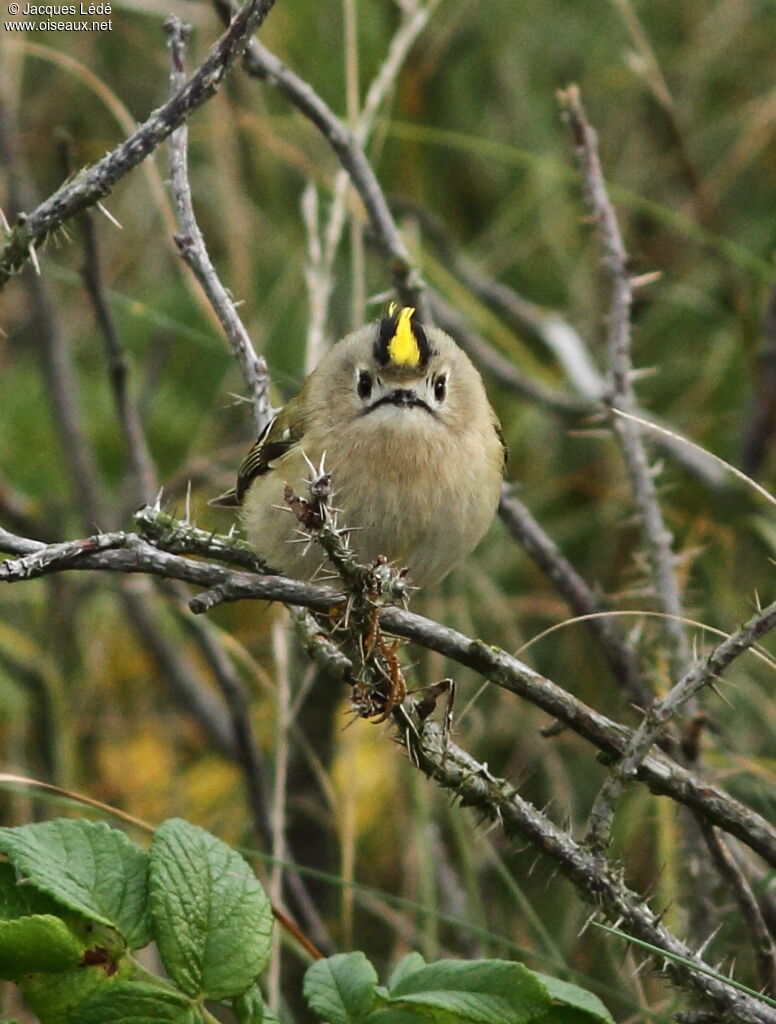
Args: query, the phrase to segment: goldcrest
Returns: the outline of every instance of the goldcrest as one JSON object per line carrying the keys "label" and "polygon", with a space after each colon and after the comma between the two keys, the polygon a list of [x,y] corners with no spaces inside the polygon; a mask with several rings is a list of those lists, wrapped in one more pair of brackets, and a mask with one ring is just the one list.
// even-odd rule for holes
{"label": "goldcrest", "polygon": [[239,507],[248,541],[272,568],[297,578],[312,579],[325,557],[317,546],[299,543],[299,523],[283,506],[286,483],[300,496],[307,497],[311,466],[323,462],[331,476],[339,527],[351,528],[350,543],[362,562],[369,564],[381,555],[408,572],[410,584],[421,587],[438,581],[476,546],[493,518],[498,503],[506,453],[498,419],[488,401],[480,375],[458,345],[441,329],[420,324],[412,307],[392,308],[386,316],[351,333],[331,348],[305,382],[299,395],[288,402],[269,423],[241,463],[235,487],[212,503]]}

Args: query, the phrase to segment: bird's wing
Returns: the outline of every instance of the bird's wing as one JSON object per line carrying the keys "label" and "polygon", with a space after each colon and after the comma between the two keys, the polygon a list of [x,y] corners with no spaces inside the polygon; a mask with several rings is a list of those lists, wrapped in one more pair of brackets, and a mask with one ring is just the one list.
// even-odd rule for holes
{"label": "bird's wing", "polygon": [[301,417],[295,414],[297,410],[295,400],[292,400],[274,417],[268,423],[246,455],[239,467],[235,486],[208,503],[220,507],[235,507],[240,506],[251,484],[256,478],[273,470],[280,459],[299,444],[304,433],[304,423]]}

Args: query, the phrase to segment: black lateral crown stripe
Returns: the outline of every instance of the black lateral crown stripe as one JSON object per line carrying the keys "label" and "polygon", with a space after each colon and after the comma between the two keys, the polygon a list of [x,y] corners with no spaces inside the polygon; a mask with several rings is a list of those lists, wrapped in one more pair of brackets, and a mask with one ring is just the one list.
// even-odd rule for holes
{"label": "black lateral crown stripe", "polygon": [[[386,366],[390,360],[389,346],[391,341],[396,333],[399,315],[402,310],[399,306],[394,313],[383,316],[379,322],[377,336],[374,346],[374,356],[379,365]],[[418,345],[420,356],[420,369],[424,368],[433,354],[425,330],[418,320],[414,311],[409,323]]]}

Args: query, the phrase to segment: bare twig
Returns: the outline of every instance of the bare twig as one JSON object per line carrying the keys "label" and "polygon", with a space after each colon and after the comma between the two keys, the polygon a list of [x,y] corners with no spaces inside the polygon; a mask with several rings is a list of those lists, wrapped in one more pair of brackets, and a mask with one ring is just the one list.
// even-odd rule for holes
{"label": "bare twig", "polygon": [[[171,554],[133,534],[124,534],[122,546],[89,553],[85,540],[50,546],[0,530],[0,550],[20,556],[24,564],[20,570],[15,558],[0,563],[0,582],[11,582],[65,570],[142,573],[176,579],[209,589],[189,600],[192,610],[200,613],[221,602],[252,598],[284,603],[326,613],[344,596],[337,590],[280,577],[233,571],[211,562],[189,559]],[[394,607],[379,609],[380,628],[438,652],[484,675],[494,684],[520,696],[560,720],[612,758],[621,757],[635,733],[605,717],[511,655],[416,614]],[[756,812],[750,810],[706,780],[699,779],[659,751],[652,750],[638,766],[636,777],[657,794],[666,795],[702,814],[707,821],[733,834],[776,868],[776,830]],[[327,645],[311,629],[311,644],[322,657]]]}
{"label": "bare twig", "polygon": [[[180,624],[192,635],[206,660],[221,691],[230,719],[235,751],[246,783],[248,802],[254,822],[254,831],[263,848],[269,849],[272,831],[272,824],[269,812],[270,802],[264,766],[251,724],[249,695],[244,684],[210,624],[207,620],[193,620],[185,604],[185,594],[176,587],[174,591]],[[192,628],[197,623],[202,629]]]}
{"label": "bare twig", "polygon": [[429,297],[434,320],[456,340],[478,366],[487,373],[493,375],[503,387],[522,398],[548,408],[556,414],[566,417],[578,417],[596,412],[597,408],[584,398],[548,387],[542,383],[526,376],[475,332],[458,312],[453,309],[440,295],[430,290]]}
{"label": "bare twig", "polygon": [[[348,127],[355,137],[360,105],[358,30],[356,7],[356,0],[341,0],[343,16],[344,42],[345,94]],[[364,230],[360,218],[352,217],[349,224],[350,230],[350,292],[351,302],[350,329],[356,329],[364,323],[366,300]]]}
{"label": "bare twig", "polygon": [[[395,286],[404,305],[415,306],[421,319],[431,321],[424,285],[402,238],[375,173],[364,152],[352,133],[310,85],[287,67],[255,38],[245,51],[244,66],[251,75],[265,80],[278,89],[323,135],[347,172],[362,201],[372,229],[390,260]],[[217,0],[217,7],[223,18],[228,17],[232,11],[228,0]]]}
{"label": "bare twig", "polygon": [[[631,414],[637,409],[632,383],[633,369],[630,352],[630,314],[634,288],[627,255],[614,209],[609,199],[598,157],[596,134],[588,122],[577,88],[573,86],[559,96],[564,115],[572,132],[583,179],[585,201],[599,233],[604,253],[604,262],[610,274],[612,288],[609,328],[610,400],[612,405]],[[667,615],[664,624],[673,676],[678,677],[689,661],[689,649],[681,620],[683,612],[674,563],[672,536],[665,523],[657,496],[655,482],[639,427],[631,421],[618,418],[612,424],[620,443],[641,521],[657,594],[663,610]]]}
{"label": "bare twig", "polygon": [[[203,237],[196,220],[188,177],[188,163],[187,148],[188,130],[184,121],[170,136],[170,155],[173,195],[180,231],[175,240],[183,258],[196,276],[219,319],[247,385],[253,411],[254,424],[257,434],[261,433],[272,413],[269,398],[269,377],[266,361],[257,355],[248,333],[237,312],[234,302],[219,278],[207,251]],[[171,56],[171,68],[170,81],[173,98],[179,93],[185,80],[185,43],[188,30],[177,17],[171,17],[165,24]]]}
{"label": "bare twig", "polygon": [[99,256],[97,236],[92,213],[85,210],[80,219],[84,241],[85,259],[82,273],[85,286],[94,307],[95,315],[103,336],[108,364],[108,372],[119,421],[125,440],[130,471],[130,485],[132,509],[140,502],[151,502],[157,490],[156,472],[137,410],[129,392],[128,383],[129,368],[126,353],[120,339],[106,298]]}
{"label": "bare twig", "polygon": [[363,145],[368,139],[374,126],[375,120],[387,96],[394,87],[403,66],[415,42],[428,23],[440,0],[413,0],[402,11],[402,19],[389,45],[384,61],[367,90],[354,132],[359,143]]}
{"label": "bare twig", "polygon": [[[608,324],[609,405],[631,415],[636,411],[637,405],[633,384],[633,366],[631,356],[631,310],[635,285],[616,214],[609,197],[599,159],[596,134],[588,122],[577,87],[573,86],[558,95],[564,115],[571,130],[582,177],[585,202],[598,232],[603,252],[603,260],[611,280],[611,295]],[[650,465],[640,426],[631,418],[615,416],[612,425],[623,456],[644,539],[655,593],[664,613],[663,629],[672,679],[678,679],[690,661],[690,651],[683,621],[683,609],[673,550],[673,537],[666,524],[658,498],[654,472]],[[628,780],[624,759],[616,764],[598,794],[591,812],[588,839],[597,856],[601,857],[610,840],[616,805]],[[697,882],[709,867],[700,848],[696,831],[686,823],[685,832],[689,854],[686,868],[699,895],[692,905],[694,929],[699,934],[708,928],[708,906],[704,886]]]}
{"label": "bare twig", "polygon": [[720,643],[707,657],[700,660],[682,677],[665,698],[652,704],[638,728],[633,734],[621,758],[599,792],[590,815],[590,831],[588,840],[595,850],[602,850],[609,842],[615,805],[628,782],[634,778],[640,765],[668,722],[704,687],[711,686],[724,670],[738,657],[753,646],[757,639],[776,627],[776,601],[750,618],[747,623]]}
{"label": "bare twig", "polygon": [[440,221],[425,208],[405,201],[395,203],[397,208],[419,222],[423,232],[424,240],[432,245],[448,270],[479,300],[517,334],[527,334],[541,342],[563,370],[568,381],[578,396],[588,400],[590,410],[604,395],[607,384],[597,367],[583,338],[568,320],[556,311],[540,307],[501,281],[486,277],[456,246]]}
{"label": "bare twig", "polygon": [[[96,463],[83,423],[80,407],[80,390],[70,357],[67,341],[61,330],[47,282],[37,274],[27,278],[35,334],[38,343],[43,374],[48,394],[56,432],[77,494],[87,529],[103,524],[104,511],[97,483],[98,475]],[[10,210],[16,214],[32,200],[18,156],[13,127],[0,95],[0,156],[8,169]]]}
{"label": "bare twig", "polygon": [[330,296],[333,285],[333,277],[325,265],[321,234],[320,211],[317,188],[310,180],[303,191],[300,207],[307,240],[307,257],[304,269],[308,298],[309,312],[306,337],[304,370],[307,375],[317,366],[326,348],[326,328]]}
{"label": "bare twig", "polygon": [[[316,365],[322,353],[323,340],[330,301],[334,285],[334,265],[346,220],[348,195],[351,187],[350,176],[346,169],[340,169],[335,178],[328,219],[323,234],[323,245],[318,245],[316,254],[312,245],[306,274],[310,293],[311,314],[309,323],[306,368],[308,372]],[[397,79],[414,42],[425,27],[439,0],[429,0],[426,4],[416,0],[403,11],[403,16],[390,44],[384,61],[368,90],[361,110],[356,112],[351,125],[355,141],[363,148],[369,140],[377,114]],[[309,214],[312,202],[309,192],[315,193],[314,186],[309,185],[305,194]],[[313,241],[311,231],[312,219],[308,217],[308,238]]]}
{"label": "bare twig", "polygon": [[612,619],[596,614],[605,610],[605,606],[565,557],[509,486],[504,484],[498,513],[511,534],[550,580],[577,616],[596,616],[587,620],[586,627],[600,647],[617,680],[630,701],[645,710],[651,702],[653,695],[645,684],[636,653],[626,642],[617,623]]}
{"label": "bare twig", "polygon": [[725,841],[715,829],[699,818],[699,825],[714,863],[720,875],[730,888],[738,905],[749,932],[754,952],[757,975],[762,991],[771,996],[776,996],[776,949],[760,908],[745,873],[732,855]]}
{"label": "bare twig", "polygon": [[274,4],[274,0],[247,0],[188,83],[169,101],[153,113],[139,129],[96,164],[78,174],[29,214],[20,215],[8,241],[0,253],[0,287],[30,259],[31,255],[53,230],[80,211],[94,204],[110,192],[114,184],[141,162],[192,112],[216,92],[226,72],[243,51],[251,35],[257,30]]}
{"label": "bare twig", "polygon": [[719,228],[719,221],[715,207],[711,202],[705,185],[690,150],[685,129],[681,123],[678,112],[667,82],[640,19],[630,0],[610,0],[618,12],[638,53],[638,59],[631,61],[631,66],[646,82],[650,91],[664,115],[669,132],[677,151],[681,171],[691,195],[699,222],[711,231]]}
{"label": "bare twig", "polygon": [[[289,670],[289,640],[288,621],[285,617],[283,621],[275,620],[272,627],[272,642],[274,669],[275,710],[274,779],[272,794],[272,822],[268,845],[273,858],[268,887],[270,897],[275,904],[281,903],[287,855],[287,818],[289,739],[288,735],[291,722],[290,708],[291,704]],[[269,1006],[275,1010],[279,1010],[282,952],[276,938],[274,945],[273,955],[267,981]]]}
{"label": "bare twig", "polygon": [[160,597],[147,585],[139,588],[134,581],[129,580],[119,592],[127,617],[144,649],[148,651],[159,667],[175,703],[197,723],[210,744],[226,758],[239,763],[240,752],[226,706],[212,688],[203,684],[199,670],[183,651],[180,644],[171,641],[160,627],[163,611]]}

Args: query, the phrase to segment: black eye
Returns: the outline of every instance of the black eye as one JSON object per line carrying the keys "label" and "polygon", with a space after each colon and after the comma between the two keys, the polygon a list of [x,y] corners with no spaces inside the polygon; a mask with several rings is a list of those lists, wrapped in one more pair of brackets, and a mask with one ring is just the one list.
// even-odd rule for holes
{"label": "black eye", "polygon": [[436,401],[440,403],[443,402],[446,396],[446,376],[443,374],[439,374],[434,381],[434,396]]}
{"label": "black eye", "polygon": [[361,370],[358,372],[357,385],[357,393],[360,399],[365,401],[371,396],[373,384],[372,376],[367,370]]}

